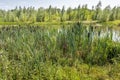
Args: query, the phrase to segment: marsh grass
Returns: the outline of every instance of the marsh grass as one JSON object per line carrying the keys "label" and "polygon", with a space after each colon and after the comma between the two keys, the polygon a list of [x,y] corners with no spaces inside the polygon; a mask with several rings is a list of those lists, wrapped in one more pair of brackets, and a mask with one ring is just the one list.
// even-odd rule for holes
{"label": "marsh grass", "polygon": [[23,26],[1,27],[0,32],[0,79],[15,80],[45,80],[88,80],[86,79],[92,80],[96,80],[96,79],[100,80],[111,79],[111,77],[113,77],[117,80],[118,77],[119,79],[119,72],[115,73],[113,72],[116,72],[116,68],[106,71],[105,66],[106,68],[106,64],[115,65],[119,70],[120,47],[120,43],[112,41],[112,31],[109,31],[105,36],[101,38],[101,28],[97,31],[92,25],[86,26],[80,23],[77,23],[69,26],[63,26],[59,28],[51,27],[26,26]]}

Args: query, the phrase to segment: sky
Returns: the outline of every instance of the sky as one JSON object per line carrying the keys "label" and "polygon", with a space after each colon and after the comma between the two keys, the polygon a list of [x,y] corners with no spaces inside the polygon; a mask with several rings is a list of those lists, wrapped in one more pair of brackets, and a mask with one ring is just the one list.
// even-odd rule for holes
{"label": "sky", "polygon": [[89,6],[87,7],[91,9],[94,4],[94,6],[100,1],[102,2],[102,8],[103,8],[109,5],[112,7],[116,6],[120,6],[120,0],[5,0],[0,0],[0,9],[5,9],[6,10],[13,9],[17,6],[20,7],[18,6],[25,7],[23,6],[28,7],[32,6],[36,8],[36,9],[40,7],[48,8],[50,4],[51,5],[54,7],[62,8],[63,4],[67,10],[68,7],[74,8],[78,6],[79,5],[87,4]]}

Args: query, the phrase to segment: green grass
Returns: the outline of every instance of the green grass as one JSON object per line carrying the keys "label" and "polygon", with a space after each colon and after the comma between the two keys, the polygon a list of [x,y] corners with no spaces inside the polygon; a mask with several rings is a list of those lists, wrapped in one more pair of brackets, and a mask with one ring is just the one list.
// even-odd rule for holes
{"label": "green grass", "polygon": [[[83,24],[77,23],[69,26],[64,25],[61,27],[53,27],[25,26],[21,26],[1,27],[0,30],[0,79],[7,80],[108,80],[106,79],[111,80],[116,79],[114,80],[119,80],[120,71],[120,63],[119,65],[120,59],[120,43],[112,41],[112,32],[110,32],[110,36],[106,35],[104,38],[100,38],[101,31],[102,29],[97,30],[92,26],[91,25],[87,26]],[[95,38],[93,39],[91,35],[96,34]]]}
{"label": "green grass", "polygon": [[120,20],[114,20],[116,21],[111,21],[101,23],[104,25],[115,26],[120,26]]}
{"label": "green grass", "polygon": [[21,22],[0,22],[0,25],[25,25],[29,23]]}
{"label": "green grass", "polygon": [[[28,22],[2,22],[1,20],[0,25],[33,25],[34,27],[34,25],[38,26],[45,25],[62,25],[60,24],[65,25],[67,25],[76,23],[76,21],[71,21],[57,22],[52,21],[54,22],[36,22],[32,23]],[[96,23],[98,21],[80,21],[85,24]]]}

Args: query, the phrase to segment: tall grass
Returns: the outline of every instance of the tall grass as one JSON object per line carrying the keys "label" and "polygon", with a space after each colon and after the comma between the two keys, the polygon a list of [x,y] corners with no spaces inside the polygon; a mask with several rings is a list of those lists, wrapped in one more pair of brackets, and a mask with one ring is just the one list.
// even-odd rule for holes
{"label": "tall grass", "polygon": [[[63,71],[65,70],[60,68],[63,67],[70,66],[68,67],[76,66],[81,63],[84,63],[94,65],[104,65],[108,63],[113,63],[111,64],[118,63],[120,60],[120,43],[116,42],[113,42],[112,37],[112,31],[108,32],[103,38],[99,37],[101,36],[101,29],[98,30],[94,27],[92,25],[86,26],[80,23],[79,23],[68,26],[69,27],[63,26],[59,29],[55,28],[32,26],[19,26],[13,27],[15,26],[9,27],[2,27],[0,30],[0,64],[0,79],[17,80],[21,80],[21,79],[25,80],[32,79],[37,80],[35,79],[52,80],[61,79],[59,80],[68,79],[74,79],[79,80],[80,78],[80,74],[79,76],[77,70],[74,70],[73,74],[69,68],[68,73]],[[69,76],[71,75],[76,75],[74,76]],[[59,64],[59,67],[55,67],[58,66]]]}

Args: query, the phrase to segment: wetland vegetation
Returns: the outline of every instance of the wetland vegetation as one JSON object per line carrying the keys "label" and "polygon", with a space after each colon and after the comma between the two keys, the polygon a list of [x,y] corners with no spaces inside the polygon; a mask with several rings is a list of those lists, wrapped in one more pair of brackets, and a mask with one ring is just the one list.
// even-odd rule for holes
{"label": "wetland vegetation", "polygon": [[101,10],[101,1],[96,6],[91,9],[87,9],[87,5],[79,6],[73,9],[69,7],[66,11],[63,5],[62,9],[50,6],[46,9],[42,8],[42,7],[37,10],[33,8],[35,7],[21,8],[21,7],[10,10],[0,10],[0,80],[119,80],[120,78],[120,7],[116,5],[113,9],[109,6]]}

